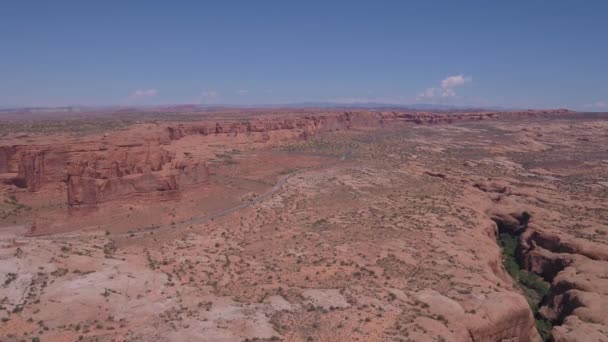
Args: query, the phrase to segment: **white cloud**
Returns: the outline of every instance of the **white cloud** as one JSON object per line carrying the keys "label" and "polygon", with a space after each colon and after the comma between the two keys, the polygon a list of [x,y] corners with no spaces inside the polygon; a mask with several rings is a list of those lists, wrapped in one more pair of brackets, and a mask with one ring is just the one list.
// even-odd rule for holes
{"label": "white cloud", "polygon": [[151,89],[143,90],[138,89],[133,92],[130,96],[131,99],[140,99],[152,97],[156,96],[159,92],[155,89]]}
{"label": "white cloud", "polygon": [[462,86],[468,83],[472,82],[472,77],[460,74],[460,75],[449,76],[442,80],[439,87],[434,87],[426,89],[426,90],[418,95],[417,100],[430,100],[438,98],[452,98],[457,97],[456,93],[455,88]]}
{"label": "white cloud", "polygon": [[608,107],[608,103],[603,101],[598,101],[593,104],[593,107],[600,108],[606,108]]}
{"label": "white cloud", "polygon": [[249,93],[249,91],[244,89],[240,89],[242,90],[237,90],[236,93],[240,95],[243,95]]}
{"label": "white cloud", "polygon": [[441,81],[441,87],[444,89],[451,89],[455,87],[460,86],[472,81],[472,77],[466,77],[462,75],[457,75],[453,76],[450,76]]}

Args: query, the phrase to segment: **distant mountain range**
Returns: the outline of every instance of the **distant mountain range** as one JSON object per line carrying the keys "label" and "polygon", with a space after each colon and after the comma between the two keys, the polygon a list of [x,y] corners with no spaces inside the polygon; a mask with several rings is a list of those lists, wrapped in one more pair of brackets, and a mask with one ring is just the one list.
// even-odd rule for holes
{"label": "distant mountain range", "polygon": [[424,110],[438,110],[442,111],[465,110],[520,110],[523,108],[512,108],[493,106],[486,107],[466,106],[462,106],[439,104],[418,103],[414,104],[399,104],[375,102],[348,103],[332,102],[303,102],[301,103],[293,103],[284,105],[288,107],[305,108],[309,107],[320,108],[352,108],[373,109],[396,108],[401,109]]}

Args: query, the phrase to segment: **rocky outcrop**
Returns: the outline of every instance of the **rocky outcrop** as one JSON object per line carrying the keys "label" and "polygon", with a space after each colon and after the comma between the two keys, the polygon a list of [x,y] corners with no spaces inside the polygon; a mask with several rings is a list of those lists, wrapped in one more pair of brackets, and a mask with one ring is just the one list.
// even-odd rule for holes
{"label": "rocky outcrop", "polygon": [[182,124],[175,126],[170,126],[166,128],[166,135],[169,140],[177,140],[189,135],[199,135],[222,134],[234,135],[248,133],[259,133],[283,130],[299,130],[304,135],[313,135],[321,131],[344,130],[350,129],[356,127],[375,127],[384,121],[382,114],[369,112],[355,113],[346,112],[341,114],[313,116],[305,116],[286,118],[253,119],[235,122],[234,121]]}
{"label": "rocky outcrop", "polygon": [[33,150],[34,151],[25,151],[21,156],[19,162],[19,166],[18,179],[23,180],[23,182],[29,191],[37,191],[41,187],[42,179],[45,175],[45,152]]}
{"label": "rocky outcrop", "polygon": [[551,332],[554,341],[575,341],[584,340],[588,336],[605,336],[598,341],[608,340],[603,333],[608,332],[608,272],[608,256],[605,248],[590,241],[572,239],[567,240],[554,233],[547,232],[535,222],[522,223],[523,214],[494,214],[494,219],[502,230],[519,236],[517,251],[518,260],[522,268],[540,276],[550,283],[549,293],[541,300],[539,313],[542,317],[552,322],[555,326]]}
{"label": "rocky outcrop", "polygon": [[426,124],[451,123],[459,121],[470,121],[509,117],[518,118],[548,115],[565,114],[570,112],[564,110],[550,111],[531,111],[495,112],[454,113],[412,112],[385,112],[365,111],[334,113],[323,115],[314,115],[273,118],[260,118],[237,121],[231,121],[196,123],[187,123],[166,127],[164,141],[177,140],[189,135],[227,134],[232,135],[247,133],[271,132],[281,130],[300,130],[300,137],[308,137],[320,132],[382,126],[388,124],[403,123]]}
{"label": "rocky outcrop", "polygon": [[82,156],[68,166],[67,175],[67,190],[68,202],[71,206],[86,205],[94,205],[111,200],[148,193],[177,191],[191,185],[197,184],[208,180],[208,170],[204,162],[189,160],[174,162],[174,157],[168,152],[157,147],[136,147],[129,149],[120,149]]}
{"label": "rocky outcrop", "polygon": [[479,310],[485,319],[481,320],[473,319],[468,319],[465,323],[469,332],[472,341],[525,341],[527,342],[540,341],[540,338],[536,330],[534,318],[525,299],[520,294],[509,292],[502,292],[500,293],[490,294],[488,299]]}
{"label": "rocky outcrop", "polygon": [[6,146],[0,149],[0,156],[5,177],[3,179],[16,186],[32,192],[41,190],[45,185],[66,182],[66,197],[69,206],[92,205],[137,194],[177,191],[191,185],[207,181],[209,174],[205,162],[191,158],[177,161],[173,155],[156,144],[101,145],[97,143],[74,144],[39,146]]}
{"label": "rocky outcrop", "polygon": [[176,181],[179,188],[183,188],[187,186],[196,184],[208,181],[209,177],[209,170],[207,166],[204,162],[192,162],[182,161],[175,166],[176,174]]}
{"label": "rocky outcrop", "polygon": [[32,192],[39,191],[45,184],[61,182],[65,180],[66,172],[66,166],[70,159],[82,151],[90,148],[94,149],[98,149],[97,144],[93,147],[83,144],[70,144],[66,145],[29,145],[3,146],[4,151],[10,151],[10,153],[4,153],[6,160],[5,174],[11,174],[10,182],[16,186],[22,188],[26,188]]}
{"label": "rocky outcrop", "polygon": [[101,151],[93,151],[77,155],[73,160],[69,162],[67,172],[68,176],[75,176],[104,179],[118,178],[135,174],[140,174],[161,171],[164,165],[172,160],[170,153],[155,146],[134,146],[136,147],[122,148],[118,147]]}
{"label": "rocky outcrop", "polygon": [[459,113],[393,112],[358,111],[354,112],[331,112],[326,114],[308,115],[295,114],[278,117],[260,117],[237,120],[191,122],[174,125],[168,125],[159,131],[153,131],[146,135],[132,138],[127,142],[95,141],[80,141],[76,138],[72,143],[58,144],[16,145],[0,146],[0,175],[4,181],[33,192],[38,191],[47,184],[67,182],[67,201],[71,205],[95,204],[135,194],[181,190],[186,186],[203,182],[208,179],[208,171],[204,161],[178,160],[168,152],[162,149],[161,145],[193,135],[231,137],[244,134],[251,135],[251,142],[267,143],[274,136],[306,139],[321,132],[377,127],[402,123],[431,124],[459,121],[491,119],[497,117],[522,117],[560,114],[560,111],[487,112]]}
{"label": "rocky outcrop", "polygon": [[26,188],[30,191],[34,192],[39,190],[45,184],[52,182],[61,182],[65,177],[66,154],[62,146],[26,146],[20,145],[18,146],[8,146],[0,147],[0,166],[1,170],[0,174],[9,183],[21,188]]}
{"label": "rocky outcrop", "polygon": [[68,203],[73,206],[84,205],[94,205],[111,200],[126,197],[133,195],[161,191],[179,190],[174,178],[151,173],[147,173],[139,175],[134,175],[117,178],[107,179],[103,179],[74,176],[70,176],[67,189]]}
{"label": "rocky outcrop", "polygon": [[17,173],[18,169],[17,165],[11,164],[15,161],[14,156],[16,152],[16,146],[0,146],[0,174],[11,173]]}

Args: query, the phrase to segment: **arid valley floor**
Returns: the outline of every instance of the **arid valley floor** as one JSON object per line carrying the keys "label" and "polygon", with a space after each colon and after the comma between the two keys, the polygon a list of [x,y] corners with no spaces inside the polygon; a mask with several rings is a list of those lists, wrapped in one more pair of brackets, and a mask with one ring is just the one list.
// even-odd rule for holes
{"label": "arid valley floor", "polygon": [[231,111],[227,110],[160,119],[154,115],[132,116],[129,122],[117,120],[115,116],[10,119],[0,124],[0,341],[608,341],[608,116],[560,111],[441,113],[317,110]]}

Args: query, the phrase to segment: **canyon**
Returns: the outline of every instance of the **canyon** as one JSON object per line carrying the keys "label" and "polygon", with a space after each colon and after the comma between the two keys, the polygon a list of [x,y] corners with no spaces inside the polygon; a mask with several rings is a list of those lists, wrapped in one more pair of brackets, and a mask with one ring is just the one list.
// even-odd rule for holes
{"label": "canyon", "polygon": [[[301,341],[331,340],[374,341],[608,341],[608,134],[608,116],[590,116],[565,110],[448,112],[333,110],[314,109],[297,111],[278,109],[205,112],[166,122],[144,115],[125,127],[82,133],[77,131],[44,133],[13,129],[0,138],[0,178],[4,196],[0,224],[1,340],[16,341],[37,337],[44,341],[101,340],[237,341],[270,340]],[[504,233],[513,239],[516,271],[509,269],[499,241]],[[519,271],[531,273],[548,292],[540,296],[518,278]]]}
{"label": "canyon", "polygon": [[[127,196],[162,191],[175,191],[207,180],[209,171],[204,160],[196,160],[189,154],[183,157],[162,148],[175,140],[190,136],[212,137],[208,139],[201,139],[201,143],[215,140],[218,136],[231,137],[245,135],[245,140],[264,143],[270,140],[293,138],[306,139],[320,132],[378,127],[407,123],[449,123],[460,121],[492,119],[500,114],[496,112],[482,112],[453,114],[358,112],[345,112],[319,116],[305,116],[293,118],[276,118],[256,119],[233,122],[208,122],[171,125],[158,128],[135,138],[120,136],[118,145],[102,136],[98,141],[82,141],[78,139],[65,143],[34,141],[26,145],[0,145],[0,175],[5,181],[33,192],[38,191],[48,183],[67,182],[67,200],[70,205],[93,205],[106,201]],[[533,111],[500,113],[511,117],[535,117],[551,114],[565,114],[567,110],[555,111]]]}

